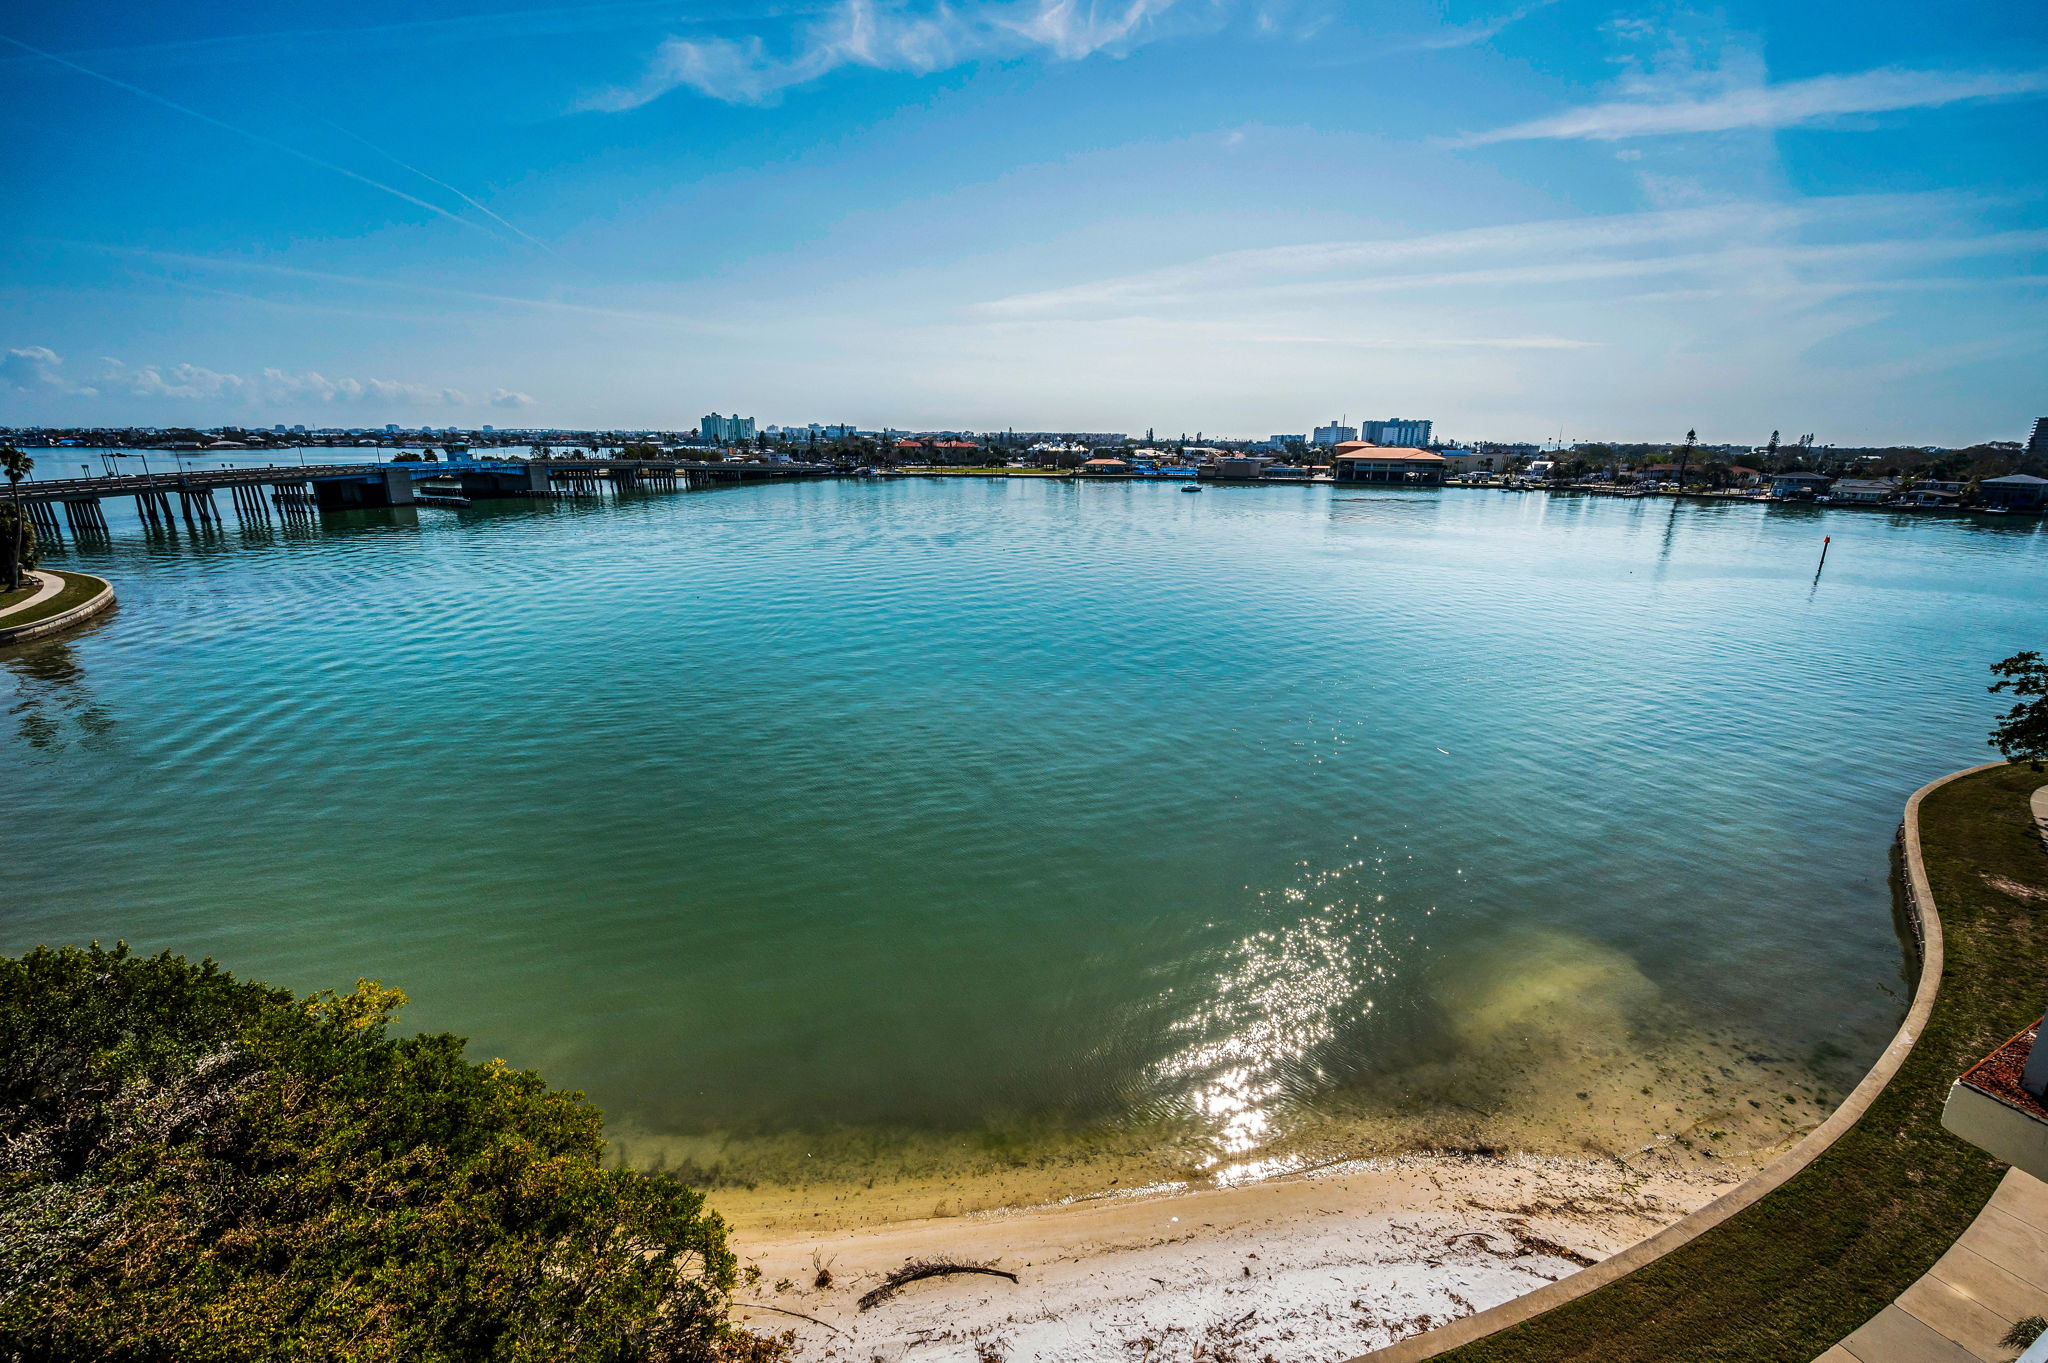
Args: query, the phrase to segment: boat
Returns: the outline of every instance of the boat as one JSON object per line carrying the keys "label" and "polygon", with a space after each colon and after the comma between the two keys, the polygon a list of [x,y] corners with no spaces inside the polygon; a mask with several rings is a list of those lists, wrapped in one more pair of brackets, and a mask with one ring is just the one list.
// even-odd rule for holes
{"label": "boat", "polygon": [[1184,485],[1179,490],[1184,493],[1199,493],[1204,490],[1198,485]]}

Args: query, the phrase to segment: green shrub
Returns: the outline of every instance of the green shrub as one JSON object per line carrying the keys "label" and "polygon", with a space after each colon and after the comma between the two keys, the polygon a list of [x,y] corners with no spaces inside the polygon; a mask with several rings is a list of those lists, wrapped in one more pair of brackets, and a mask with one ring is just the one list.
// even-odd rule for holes
{"label": "green shrub", "polygon": [[534,1073],[466,1062],[461,1039],[443,1034],[391,1039],[386,1028],[404,996],[364,981],[349,995],[293,996],[166,953],[145,959],[94,945],[0,959],[0,1358],[11,1360],[487,1360],[761,1360],[778,1348],[726,1323],[736,1266],[723,1225],[695,1191],[669,1179],[600,1167],[601,1116],[581,1095],[551,1089]]}

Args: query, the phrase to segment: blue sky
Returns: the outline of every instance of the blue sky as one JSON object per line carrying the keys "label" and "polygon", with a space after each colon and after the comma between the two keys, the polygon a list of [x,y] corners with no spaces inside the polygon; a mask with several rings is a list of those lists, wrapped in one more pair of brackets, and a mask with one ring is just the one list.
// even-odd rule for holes
{"label": "blue sky", "polygon": [[0,337],[0,422],[690,426],[710,408],[793,422],[1271,434],[1346,416],[1428,416],[1453,437],[1754,440],[1814,431],[1824,443],[2020,439],[2048,395],[2048,6],[2011,3],[1750,3],[1708,8],[1568,0],[1393,0],[1372,6],[1303,0],[960,0],[956,3],[608,4],[519,10],[445,0],[318,11],[261,1],[141,7],[91,1],[20,11],[0,27],[8,256]]}

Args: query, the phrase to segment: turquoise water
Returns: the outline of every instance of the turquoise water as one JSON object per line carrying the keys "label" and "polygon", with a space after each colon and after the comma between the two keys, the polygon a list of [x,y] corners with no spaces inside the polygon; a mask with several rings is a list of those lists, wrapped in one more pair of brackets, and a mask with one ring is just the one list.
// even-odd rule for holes
{"label": "turquoise water", "polygon": [[902,1174],[1025,1148],[1172,1145],[1174,1168],[1246,1162],[1285,1148],[1371,1149],[1447,1138],[1569,1147],[1596,1126],[1633,1141],[1624,1111],[1639,1087],[1680,1105],[1715,1064],[1744,1093],[1798,1073],[1802,1103],[1853,1083],[1903,1011],[1886,853],[1906,795],[1932,776],[1988,758],[1987,662],[2041,644],[2048,538],[2039,522],[1456,491],[1245,490],[965,480],[857,481],[379,512],[165,537],[117,517],[110,545],[63,548],[51,561],[113,578],[120,610],[72,637],[4,650],[1,949],[102,938],[217,957],[236,971],[301,990],[379,978],[411,995],[407,1019],[591,1092],[620,1131],[748,1183],[884,1162]]}

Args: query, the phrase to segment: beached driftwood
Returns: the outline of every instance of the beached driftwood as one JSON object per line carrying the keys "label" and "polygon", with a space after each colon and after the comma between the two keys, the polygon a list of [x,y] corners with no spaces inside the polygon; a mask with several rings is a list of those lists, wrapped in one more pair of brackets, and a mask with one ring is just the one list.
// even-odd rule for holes
{"label": "beached driftwood", "polygon": [[836,1333],[844,1333],[837,1326],[811,1315],[785,1308],[756,1303],[734,1302],[735,1307],[773,1312],[804,1320],[824,1327]]}
{"label": "beached driftwood", "polygon": [[882,1283],[862,1296],[858,1303],[859,1310],[865,1311],[884,1302],[910,1283],[933,1277],[955,1274],[982,1274],[1001,1277],[1015,1283],[1019,1281],[1017,1274],[988,1265],[939,1259],[910,1260],[889,1274]]}

